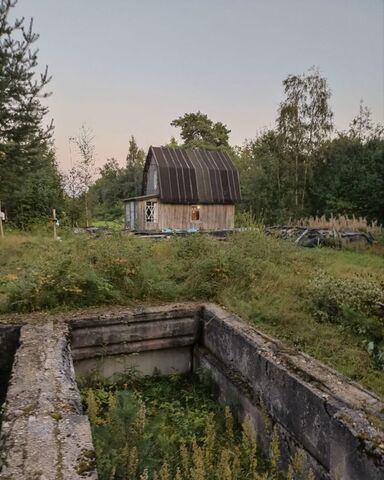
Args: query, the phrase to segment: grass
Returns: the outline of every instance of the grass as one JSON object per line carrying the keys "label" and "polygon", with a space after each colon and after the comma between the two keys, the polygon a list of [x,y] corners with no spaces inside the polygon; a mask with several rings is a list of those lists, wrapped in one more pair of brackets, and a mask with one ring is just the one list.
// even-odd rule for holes
{"label": "grass", "polygon": [[45,310],[59,310],[98,305],[119,304],[130,305],[159,302],[191,300],[216,302],[235,312],[258,328],[283,340],[289,345],[313,356],[384,397],[384,256],[369,248],[358,252],[325,248],[305,249],[285,241],[267,237],[257,230],[235,234],[226,243],[199,235],[156,242],[119,234],[95,239],[87,235],[62,235],[63,241],[55,242],[47,235],[10,234],[1,242],[0,271],[0,309],[3,313]]}
{"label": "grass", "polygon": [[[279,470],[280,449],[276,430],[272,435],[270,446],[270,462],[263,459],[259,452],[254,428],[250,419],[246,418],[241,427],[236,425],[229,408],[218,403],[212,395],[209,386],[209,379],[199,373],[191,375],[174,375],[167,377],[140,377],[131,373],[125,374],[112,383],[94,376],[80,381],[83,403],[91,423],[99,480],[244,480],[278,480],[284,478]],[[291,463],[288,478],[299,480],[314,478],[308,472],[304,473],[303,452],[298,451]]]}
{"label": "grass", "polygon": [[92,227],[104,228],[108,229],[108,230],[117,232],[123,230],[125,226],[123,220],[119,222],[120,221],[112,220],[111,221],[105,220],[96,220],[92,222]]}
{"label": "grass", "polygon": [[296,222],[295,223],[300,226],[323,229],[333,229],[337,231],[344,231],[348,230],[353,231],[357,231],[370,232],[378,235],[382,232],[382,228],[377,221],[370,222],[364,217],[357,217],[353,216],[349,217],[343,215],[327,217],[325,215],[318,217],[319,216],[303,218]]}

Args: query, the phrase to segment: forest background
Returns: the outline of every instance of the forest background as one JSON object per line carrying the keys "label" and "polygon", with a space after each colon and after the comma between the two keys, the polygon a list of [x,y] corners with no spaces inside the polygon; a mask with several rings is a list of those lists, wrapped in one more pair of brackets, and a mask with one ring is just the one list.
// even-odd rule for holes
{"label": "forest background", "polygon": [[[252,139],[246,139],[241,146],[229,145],[229,126],[219,121],[215,122],[202,112],[187,113],[173,120],[170,124],[180,130],[180,140],[173,138],[166,145],[175,148],[204,148],[224,150],[230,155],[239,171],[242,191],[242,202],[237,211],[248,212],[258,222],[267,224],[282,223],[309,216],[353,215],[357,217],[366,217],[370,222],[384,223],[384,130],[382,126],[373,124],[368,107],[361,100],[360,108],[347,131],[338,131],[334,128],[330,85],[317,69],[312,67],[306,73],[289,75],[283,81],[284,100],[277,107],[275,127],[261,131]],[[48,111],[44,104],[50,78],[47,70],[38,75],[38,52],[35,46],[38,36],[24,19],[10,21],[10,13],[15,4],[14,0],[0,0],[0,202],[9,226],[25,229],[37,224],[46,224],[52,218],[52,209],[55,208],[62,225],[75,226],[89,225],[94,221],[119,221],[123,226],[123,199],[142,194],[142,173],[146,154],[137,144],[134,135],[127,142],[126,166],[121,167],[116,158],[107,158],[103,167],[96,172],[94,138],[91,130],[85,125],[69,139],[79,158],[68,173],[60,172],[55,157],[53,138],[54,129],[53,124],[46,126],[45,121]]]}

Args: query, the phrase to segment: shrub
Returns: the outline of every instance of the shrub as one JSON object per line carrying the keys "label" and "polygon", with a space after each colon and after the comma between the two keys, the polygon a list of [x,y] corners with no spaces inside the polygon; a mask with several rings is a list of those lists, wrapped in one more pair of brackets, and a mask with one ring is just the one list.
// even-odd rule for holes
{"label": "shrub", "polygon": [[372,278],[356,275],[346,278],[336,278],[324,272],[319,272],[310,283],[309,289],[311,300],[310,308],[317,319],[322,322],[326,321],[338,324],[343,328],[350,330],[362,339],[368,351],[384,369],[384,323],[383,319],[384,299],[384,282]]}

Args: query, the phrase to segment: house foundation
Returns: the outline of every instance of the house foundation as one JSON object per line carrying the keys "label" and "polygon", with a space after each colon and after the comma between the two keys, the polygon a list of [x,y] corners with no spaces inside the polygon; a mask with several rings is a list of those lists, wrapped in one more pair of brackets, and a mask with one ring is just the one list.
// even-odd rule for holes
{"label": "house foundation", "polygon": [[216,305],[174,304],[132,311],[123,308],[112,313],[73,316],[67,321],[48,320],[41,324],[25,324],[19,327],[20,334],[7,393],[1,435],[1,480],[97,478],[90,426],[87,418],[82,412],[75,374],[85,374],[95,369],[108,378],[132,368],[144,374],[186,372],[201,368],[208,370],[219,400],[229,404],[240,422],[248,414],[254,423],[260,448],[268,452],[272,430],[278,431],[282,455],[282,468],[286,467],[290,458],[299,449],[304,452],[307,471],[311,467],[316,479],[377,480],[384,478],[384,433],[382,428],[384,405],[381,399],[307,355],[290,350],[276,339],[263,334]]}

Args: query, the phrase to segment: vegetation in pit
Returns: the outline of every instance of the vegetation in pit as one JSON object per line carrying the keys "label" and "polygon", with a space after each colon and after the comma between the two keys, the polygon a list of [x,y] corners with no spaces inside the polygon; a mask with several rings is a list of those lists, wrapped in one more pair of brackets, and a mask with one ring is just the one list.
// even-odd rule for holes
{"label": "vegetation in pit", "polygon": [[[270,448],[271,457],[269,463],[262,459],[258,450],[255,431],[249,418],[245,419],[241,427],[236,426],[229,408],[217,403],[210,392],[209,385],[203,371],[193,375],[173,375],[169,377],[139,377],[131,373],[120,377],[116,383],[110,383],[95,376],[82,380],[82,399],[91,423],[96,455],[97,468],[100,480],[241,480],[245,479],[260,480],[276,480],[283,478],[279,470],[280,453],[277,432],[273,433]],[[288,478],[302,480],[311,478],[311,472],[304,473],[302,452],[298,452],[291,462]]]}
{"label": "vegetation in pit", "polygon": [[368,250],[359,252],[334,250],[329,248],[305,249],[284,241],[265,236],[260,229],[232,235],[225,243],[200,235],[157,242],[119,234],[96,238],[85,235],[66,235],[61,242],[54,242],[47,235],[9,234],[2,243],[0,290],[0,309],[3,313],[72,308],[111,304],[131,305],[169,301],[207,300],[219,303],[240,315],[258,328],[315,357],[380,394],[384,396],[384,376],[382,354],[384,331],[383,319],[384,258]]}

